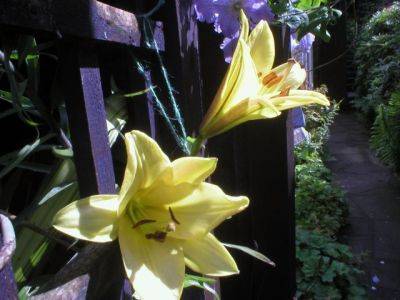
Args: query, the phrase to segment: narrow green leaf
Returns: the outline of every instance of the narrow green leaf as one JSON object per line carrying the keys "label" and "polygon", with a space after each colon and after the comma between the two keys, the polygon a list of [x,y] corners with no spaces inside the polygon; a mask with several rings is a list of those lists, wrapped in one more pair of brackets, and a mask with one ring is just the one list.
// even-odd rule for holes
{"label": "narrow green leaf", "polygon": [[234,244],[223,243],[223,245],[229,248],[239,250],[251,256],[268,264],[274,267],[275,267],[275,263],[267,257],[261,253],[248,247]]}
{"label": "narrow green leaf", "polygon": [[70,148],[63,148],[53,147],[52,150],[53,154],[58,157],[65,159],[66,158],[72,158],[73,156],[73,150]]}
{"label": "narrow green leaf", "polygon": [[197,276],[186,274],[185,273],[184,284],[184,288],[192,287],[196,287],[205,290],[209,292],[215,296],[215,298],[219,300],[220,298],[217,291],[210,286],[210,284],[214,284],[215,280],[210,278]]}
{"label": "narrow green leaf", "polygon": [[71,187],[77,184],[77,182],[73,181],[75,182],[71,182],[58,186],[52,187],[50,191],[39,201],[38,205],[41,205],[58,194]]}
{"label": "narrow green leaf", "polygon": [[[0,179],[2,178],[16,167],[28,156],[40,145],[50,139],[54,137],[54,134],[49,134],[45,136],[37,139],[31,144],[27,145],[26,145],[20,150],[18,151],[12,161],[5,167],[0,171]],[[5,157],[9,158],[9,154],[6,154],[1,157],[0,156],[0,161],[4,161]]]}

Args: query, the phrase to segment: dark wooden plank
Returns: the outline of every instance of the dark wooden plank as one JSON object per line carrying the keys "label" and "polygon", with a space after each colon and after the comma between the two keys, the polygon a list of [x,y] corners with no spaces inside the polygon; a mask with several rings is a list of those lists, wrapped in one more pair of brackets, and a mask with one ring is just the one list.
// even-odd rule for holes
{"label": "dark wooden plank", "polygon": [[111,153],[108,141],[108,137],[106,123],[106,116],[99,68],[97,64],[97,58],[92,47],[85,45],[79,47],[75,44],[65,44],[63,47],[65,50],[62,56],[62,65],[64,77],[64,89],[66,97],[66,105],[74,151],[74,158],[76,166],[81,196],[83,197],[94,194],[111,194],[115,193],[115,180]]}
{"label": "dark wooden plank", "polygon": [[[260,264],[256,264],[253,270],[254,294],[254,299],[264,299],[267,295],[273,299],[291,299],[295,296],[296,284],[295,238],[294,160],[293,145],[294,140],[291,111],[282,114],[279,118],[251,123],[247,124],[249,171],[249,196],[253,204],[250,208],[253,231],[253,238],[257,243],[260,251],[267,254],[276,264],[276,268],[268,268]],[[276,52],[277,54],[276,63],[282,63],[287,60],[289,48],[289,32],[282,36],[282,31],[275,27]]]}
{"label": "dark wooden plank", "polygon": [[[315,86],[326,85],[329,91],[329,95],[334,99],[342,101],[341,105],[341,109],[352,109],[353,107],[346,93],[351,91],[347,91],[347,70],[347,62],[346,62],[349,44],[350,46],[353,41],[348,41],[344,38],[344,34],[346,31],[347,10],[345,1],[340,1],[335,8],[339,9],[343,12],[343,16],[337,20],[334,24],[329,26],[328,29],[332,36],[331,40],[327,43],[318,38],[316,41],[314,50],[314,76]],[[336,76],[332,76],[332,74],[336,74]]]}
{"label": "dark wooden plank", "polygon": [[[4,25],[16,27],[24,30],[52,32],[61,37],[67,35],[100,41],[113,42],[139,47],[143,44],[141,38],[142,38],[138,22],[136,16],[132,13],[119,9],[95,0],[77,0],[59,1],[37,0],[33,1],[29,0],[2,0],[0,3],[0,25]],[[163,38],[162,31],[159,31],[157,36],[160,40],[158,44],[163,45]],[[161,28],[162,24],[158,23],[157,29]]]}
{"label": "dark wooden plank", "polygon": [[[248,195],[251,201],[247,210],[221,225],[217,232],[218,237],[224,241],[245,245],[257,249],[271,258],[277,263],[277,268],[272,268],[232,250],[241,271],[240,275],[221,279],[221,286],[222,297],[229,299],[292,299],[295,292],[295,244],[294,187],[293,131],[289,113],[284,113],[281,117],[274,119],[249,122],[210,140],[208,149],[213,156],[219,157],[219,167],[212,181],[222,186],[227,193]],[[205,93],[208,100],[213,96],[227,68],[221,53],[214,54],[221,41],[204,25],[201,35],[201,41],[202,69],[209,75],[204,77]],[[283,40],[281,28],[273,28],[276,42],[276,64],[284,62],[288,57],[288,33]]]}
{"label": "dark wooden plank", "polygon": [[[92,45],[72,42],[64,45],[61,57],[61,66],[64,77],[64,88],[66,97],[66,106],[68,115],[77,173],[81,197],[96,194],[115,194],[115,178],[112,158],[108,140],[108,134],[106,124],[106,117],[100,73],[97,61],[96,49]],[[130,297],[129,284],[125,290],[125,275],[118,246],[116,242],[111,245],[105,245],[107,254],[90,270],[90,279],[87,286],[83,286],[87,291],[87,297],[95,299],[124,299]]]}
{"label": "dark wooden plank", "polygon": [[161,13],[160,18],[164,24],[169,24],[164,29],[164,33],[166,49],[163,56],[173,88],[177,91],[176,96],[180,107],[185,118],[185,126],[187,130],[187,134],[191,134],[197,130],[203,115],[203,108],[202,83],[200,62],[198,36],[198,28],[192,1],[175,0],[166,2]]}

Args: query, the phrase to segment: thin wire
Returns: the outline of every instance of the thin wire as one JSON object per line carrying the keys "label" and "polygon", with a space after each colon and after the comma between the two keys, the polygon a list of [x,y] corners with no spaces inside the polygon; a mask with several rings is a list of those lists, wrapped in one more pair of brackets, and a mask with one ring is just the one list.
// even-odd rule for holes
{"label": "thin wire", "polygon": [[151,80],[146,72],[146,68],[137,60],[136,61],[137,67],[139,72],[142,74],[146,81],[149,86],[149,91],[152,95],[152,100],[155,104],[156,108],[163,118],[164,119],[172,134],[178,144],[185,153],[189,154],[189,150],[186,143],[186,139],[183,141],[182,137],[179,135],[178,130],[177,130],[175,125],[171,122],[172,118],[169,116],[165,107],[161,101],[155,89],[154,85],[150,82]]}
{"label": "thin wire", "polygon": [[[154,33],[151,27],[149,20],[145,18],[146,24],[146,29],[150,30],[151,38],[151,42],[155,50],[165,83],[167,87],[168,94],[170,102],[172,105],[174,117],[172,118],[168,118],[168,123],[172,124],[171,119],[176,121],[178,123],[181,136],[179,140],[179,144],[184,152],[188,154],[190,152],[188,147],[187,140],[187,133],[184,124],[184,120],[182,116],[181,112],[174,94],[174,89],[169,79],[169,76],[166,68],[164,64],[161,56],[159,47],[154,37]],[[148,30],[145,30],[146,39],[149,40],[147,34]],[[174,133],[177,127],[173,126],[174,130],[173,129]]]}

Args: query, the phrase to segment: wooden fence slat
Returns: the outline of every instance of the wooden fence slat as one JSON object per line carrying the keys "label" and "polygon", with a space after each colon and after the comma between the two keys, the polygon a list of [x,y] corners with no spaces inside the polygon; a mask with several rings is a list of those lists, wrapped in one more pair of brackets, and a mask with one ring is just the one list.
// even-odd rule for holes
{"label": "wooden fence slat", "polygon": [[[250,205],[248,209],[228,221],[223,223],[217,231],[217,236],[223,241],[249,246],[256,249],[265,254],[277,263],[277,267],[273,268],[251,258],[231,250],[239,265],[240,275],[221,279],[221,293],[223,298],[232,299],[292,299],[295,292],[295,258],[294,195],[294,185],[293,132],[290,119],[290,113],[285,113],[280,117],[275,119],[254,121],[242,125],[228,132],[210,140],[208,147],[210,154],[219,158],[219,166],[212,180],[223,186],[227,193],[248,195],[250,199]],[[227,65],[223,61],[222,54],[217,52],[221,39],[214,34],[209,27],[202,26],[201,40],[206,45],[200,44],[203,71],[209,75],[204,77],[206,99],[211,100],[224,75]],[[275,65],[285,62],[288,57],[288,33],[283,37],[281,29],[273,27],[276,44],[276,58]]]}
{"label": "wooden fence slat", "polygon": [[[114,171],[106,123],[106,117],[100,73],[94,47],[81,43],[65,47],[62,57],[62,66],[64,73],[65,94],[67,95],[66,104],[74,152],[74,159],[76,167],[81,197],[97,194],[116,194]],[[125,276],[117,242],[112,245],[103,245],[108,249],[106,254],[94,267],[90,272],[90,280],[87,289],[87,297],[98,298],[127,299],[131,293],[128,285],[125,289]]]}
{"label": "wooden fence slat", "polygon": [[34,1],[28,0],[2,0],[0,3],[0,25],[7,25],[29,30],[53,32],[59,35],[65,34],[102,41],[110,41],[135,46],[140,46],[140,42],[141,36],[136,17],[134,14],[119,9],[94,0],[79,0],[57,1],[38,0]]}
{"label": "wooden fence slat", "polygon": [[99,69],[97,63],[97,58],[93,48],[83,45],[79,49],[74,46],[65,45],[65,52],[62,58],[63,62],[66,103],[74,152],[74,157],[80,189],[81,197],[97,194],[115,194],[115,179],[111,154],[108,139],[104,102]]}
{"label": "wooden fence slat", "polygon": [[[276,268],[269,268],[260,264],[256,265],[253,271],[253,280],[255,288],[254,299],[262,299],[267,295],[273,299],[294,299],[296,288],[295,234],[294,164],[294,146],[293,125],[291,111],[283,113],[279,118],[251,123],[247,124],[249,171],[249,197],[254,201],[251,208],[253,227],[253,237],[256,241],[260,251],[267,254],[276,264]],[[281,30],[275,29],[274,33],[276,42],[276,64],[285,62],[289,54],[289,33]]]}

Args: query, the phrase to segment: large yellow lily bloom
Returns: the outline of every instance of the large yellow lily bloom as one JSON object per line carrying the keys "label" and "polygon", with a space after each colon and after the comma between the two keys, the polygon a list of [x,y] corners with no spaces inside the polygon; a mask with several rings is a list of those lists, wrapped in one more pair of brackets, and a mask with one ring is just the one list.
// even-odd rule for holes
{"label": "large yellow lily bloom", "polygon": [[197,272],[212,276],[225,276],[238,273],[238,269],[234,260],[224,246],[210,232],[227,218],[239,212],[248,206],[250,200],[245,196],[234,197],[226,195],[218,186],[203,181],[215,171],[217,160],[213,158],[185,157],[171,162],[155,141],[140,131],[133,131],[125,135],[128,159],[123,182],[118,195],[96,195],[72,203],[55,214],[54,227],[60,231],[76,238],[101,243],[113,241],[118,238],[126,273],[140,299],[179,299],[182,292],[185,270],[185,265]]}
{"label": "large yellow lily bloom", "polygon": [[241,15],[241,31],[236,49],[233,55],[231,63],[222,83],[200,127],[199,139],[203,140],[224,132],[246,121],[259,119],[272,118],[280,115],[281,111],[299,106],[315,103],[329,106],[329,102],[325,96],[316,92],[305,90],[297,90],[303,83],[306,77],[306,71],[293,59],[271,70],[275,56],[275,47],[273,35],[266,21],[260,21],[249,35],[249,23],[242,10]]}

